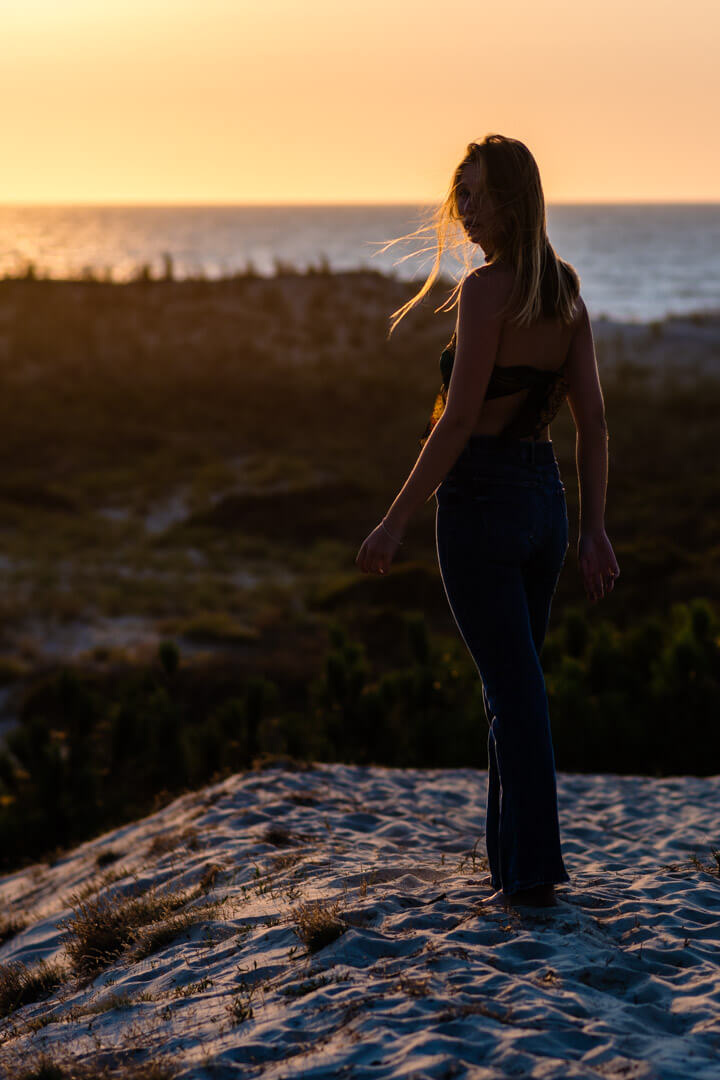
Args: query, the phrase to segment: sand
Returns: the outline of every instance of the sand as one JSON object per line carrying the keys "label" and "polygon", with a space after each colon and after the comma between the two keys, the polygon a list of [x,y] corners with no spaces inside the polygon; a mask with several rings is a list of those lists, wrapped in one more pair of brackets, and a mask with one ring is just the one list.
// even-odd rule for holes
{"label": "sand", "polygon": [[[142,960],[123,955],[84,986],[70,975],[52,997],[25,1005],[0,1022],[0,1070],[36,1060],[43,1048],[57,1060],[100,1063],[145,1057],[172,1061],[181,1077],[425,1078],[602,1077],[717,1080],[720,1075],[720,778],[557,774],[564,857],[572,882],[557,889],[559,904],[549,909],[478,907],[491,892],[484,847],[486,780],[483,771],[396,769],[319,764],[305,771],[279,767],[237,775],[179,799],[158,812],[80,846],[55,864],[24,869],[0,880],[0,911],[11,918],[24,911],[28,927],[0,946],[0,963],[64,959],[60,920],[71,914],[71,893],[105,873],[118,876],[104,887],[111,893],[140,888],[191,889],[213,863],[219,868],[211,888],[189,906],[218,901],[215,911]],[[300,938],[298,917],[305,904],[337,905],[335,939],[312,953]],[[123,855],[105,871],[97,871],[96,855],[110,849]],[[170,850],[153,854],[147,849],[158,836]]]}

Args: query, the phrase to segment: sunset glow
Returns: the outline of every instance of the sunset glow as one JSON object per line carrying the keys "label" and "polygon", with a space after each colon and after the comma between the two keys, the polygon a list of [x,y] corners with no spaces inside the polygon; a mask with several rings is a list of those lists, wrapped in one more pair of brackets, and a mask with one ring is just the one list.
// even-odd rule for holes
{"label": "sunset glow", "polygon": [[589,0],[577,5],[519,0],[503,7],[462,0],[448,6],[405,0],[350,0],[342,6],[327,0],[121,0],[24,0],[2,10],[3,63],[1,69],[3,167],[0,176],[0,202],[257,203],[433,202],[444,195],[451,171],[468,142],[494,130],[524,140],[538,157],[548,201],[715,201],[720,199],[720,144],[716,136],[720,75],[715,61],[720,31],[720,9],[714,0],[690,0],[682,6],[662,0]]}

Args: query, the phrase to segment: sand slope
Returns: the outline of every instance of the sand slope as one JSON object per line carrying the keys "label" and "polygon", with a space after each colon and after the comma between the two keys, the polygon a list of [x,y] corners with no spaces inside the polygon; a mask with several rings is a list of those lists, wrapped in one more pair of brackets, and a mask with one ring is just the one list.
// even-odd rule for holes
{"label": "sand slope", "polygon": [[[651,778],[558,774],[563,852],[573,883],[559,888],[556,909],[477,910],[477,900],[490,894],[484,847],[485,774],[471,769],[429,771],[320,765],[305,772],[275,768],[236,776],[179,799],[160,812],[83,845],[52,867],[29,868],[0,880],[0,910],[7,916],[25,910],[30,925],[0,947],[0,963],[63,957],[59,920],[70,913],[69,894],[98,875],[94,858],[109,847],[125,855],[112,865],[111,891],[142,887],[191,888],[212,863],[222,867],[203,901],[222,901],[214,913],[140,961],[121,957],[84,987],[70,976],[52,998],[25,1005],[0,1023],[0,1064],[31,1060],[43,1046],[59,1058],[104,1061],[165,1054],[185,1077],[474,1077],[604,1077],[717,1080],[720,1075],[720,880],[714,851],[720,844],[720,778]],[[307,901],[337,902],[344,933],[312,955],[300,941],[293,918]],[[167,836],[169,852],[148,854],[148,847],[157,836]],[[26,1024],[50,1013],[53,1021],[32,1032]]]}

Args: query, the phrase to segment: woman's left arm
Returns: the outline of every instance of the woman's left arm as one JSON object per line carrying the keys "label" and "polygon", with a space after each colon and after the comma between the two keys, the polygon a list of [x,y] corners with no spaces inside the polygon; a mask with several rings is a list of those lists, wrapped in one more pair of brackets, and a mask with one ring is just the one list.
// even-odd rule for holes
{"label": "woman's left arm", "polygon": [[434,493],[456,461],[470,436],[482,404],[495,360],[501,329],[501,320],[498,315],[502,284],[488,268],[482,267],[465,277],[460,291],[455,356],[443,414],[434,426],[410,474],[380,524],[365,540],[356,558],[359,568],[365,572],[385,573],[413,515]]}

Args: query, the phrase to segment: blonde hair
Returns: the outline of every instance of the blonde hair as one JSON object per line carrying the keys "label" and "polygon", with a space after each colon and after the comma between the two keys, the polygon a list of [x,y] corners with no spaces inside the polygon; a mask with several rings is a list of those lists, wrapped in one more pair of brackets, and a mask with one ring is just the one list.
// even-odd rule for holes
{"label": "blonde hair", "polygon": [[[465,155],[456,168],[447,194],[438,208],[431,213],[428,223],[411,233],[386,243],[381,252],[399,241],[434,232],[436,239],[436,252],[434,264],[423,285],[413,297],[393,313],[388,339],[402,319],[430,290],[439,273],[444,250],[460,248],[466,272],[472,271],[469,255],[476,245],[467,240],[458,206],[457,194],[463,168],[482,162],[485,167],[485,189],[493,209],[496,242],[489,265],[501,259],[514,270],[513,287],[501,314],[520,325],[528,325],[541,316],[558,317],[570,324],[577,314],[575,304],[580,292],[580,279],[574,267],[556,254],[548,238],[545,202],[538,166],[530,150],[520,141],[497,134],[486,134],[482,141],[468,144]],[[434,311],[451,310],[459,298],[462,279],[457,284],[446,301]],[[401,261],[432,249],[426,247],[403,257]]]}

